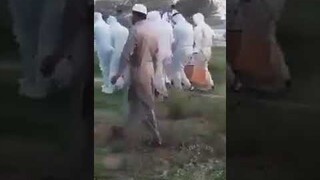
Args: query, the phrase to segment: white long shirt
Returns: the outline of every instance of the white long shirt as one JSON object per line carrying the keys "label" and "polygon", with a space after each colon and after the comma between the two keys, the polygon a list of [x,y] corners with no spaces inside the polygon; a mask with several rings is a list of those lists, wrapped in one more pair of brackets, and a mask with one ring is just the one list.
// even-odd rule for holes
{"label": "white long shirt", "polygon": [[194,33],[193,26],[185,20],[185,18],[180,14],[177,15],[173,17],[173,18],[176,23],[173,30],[174,38],[175,39],[174,48],[177,49],[188,47],[193,47],[194,41]]}

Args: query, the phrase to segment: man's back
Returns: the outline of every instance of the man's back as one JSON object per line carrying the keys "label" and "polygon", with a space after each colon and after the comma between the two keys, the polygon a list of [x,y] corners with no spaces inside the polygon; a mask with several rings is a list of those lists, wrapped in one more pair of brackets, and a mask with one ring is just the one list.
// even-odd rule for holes
{"label": "man's back", "polygon": [[213,44],[214,31],[206,24],[202,25],[199,25],[194,28],[194,32],[195,42],[196,48],[202,49],[203,48],[211,47]]}
{"label": "man's back", "polygon": [[181,22],[177,24],[176,24],[174,28],[174,37],[176,41],[176,47],[180,47],[193,46],[193,29],[192,25],[187,22]]}
{"label": "man's back", "polygon": [[154,61],[158,52],[158,38],[157,34],[159,34],[154,31],[154,27],[147,21],[146,20],[139,22],[133,27],[137,42],[136,47],[134,54],[136,58],[136,62],[134,63],[139,63],[136,65],[141,65],[142,63]]}
{"label": "man's back", "polygon": [[173,36],[173,29],[170,23],[162,19],[160,13],[157,11],[152,11],[148,13],[147,19],[152,25],[155,30],[158,34],[159,48],[159,53],[162,55],[166,56],[171,55],[171,47],[174,39]]}
{"label": "man's back", "polygon": [[110,24],[111,41],[115,49],[121,49],[120,54],[121,54],[123,47],[125,44],[127,40],[129,33],[128,29],[121,25],[121,24],[117,22],[113,24]]}
{"label": "man's back", "polygon": [[132,24],[130,21],[130,17],[127,15],[123,14],[119,14],[117,18],[118,22],[122,25],[127,28],[129,28],[133,25]]}
{"label": "man's back", "polygon": [[109,25],[108,25],[102,20],[98,20],[94,25],[94,34],[97,45],[97,49],[100,49],[102,47],[106,47],[110,46],[110,42],[111,38],[110,33],[110,29]]}
{"label": "man's back", "polygon": [[171,24],[163,20],[161,20],[161,33],[160,38],[161,36],[160,41],[160,47],[163,47],[164,49],[164,51],[168,51],[171,52],[171,46],[174,40],[173,32],[173,28],[172,28]]}

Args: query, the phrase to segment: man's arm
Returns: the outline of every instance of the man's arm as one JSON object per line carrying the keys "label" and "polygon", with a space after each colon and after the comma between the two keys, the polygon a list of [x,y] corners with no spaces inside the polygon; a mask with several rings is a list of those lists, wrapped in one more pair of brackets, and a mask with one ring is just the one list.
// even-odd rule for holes
{"label": "man's arm", "polygon": [[175,41],[175,38],[173,33],[173,29],[170,25],[170,34],[171,44],[172,46]]}
{"label": "man's arm", "polygon": [[179,37],[179,33],[177,28],[173,28],[173,32],[174,40],[172,48],[174,52],[175,51],[177,47]]}
{"label": "man's arm", "polygon": [[137,44],[137,34],[135,29],[133,28],[131,28],[128,39],[123,49],[120,60],[118,72],[114,77],[112,77],[111,83],[114,84],[117,82],[118,78],[123,75],[126,68],[130,60],[130,59],[133,54]]}
{"label": "man's arm", "polygon": [[120,60],[120,64],[119,68],[118,75],[122,75],[126,67],[129,62],[132,55],[133,54],[136,47],[137,41],[137,34],[135,29],[133,28],[132,28],[129,34],[128,40],[127,41],[122,52]]}
{"label": "man's arm", "polygon": [[194,32],[194,47],[196,50],[200,50],[201,49],[201,45],[203,38],[203,33],[204,33],[202,29],[200,28],[202,27],[195,27]]}

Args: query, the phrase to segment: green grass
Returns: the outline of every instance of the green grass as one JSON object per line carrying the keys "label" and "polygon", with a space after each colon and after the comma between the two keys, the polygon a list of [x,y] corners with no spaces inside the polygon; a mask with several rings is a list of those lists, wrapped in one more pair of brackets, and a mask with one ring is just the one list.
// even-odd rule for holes
{"label": "green grass", "polygon": [[209,71],[211,72],[213,80],[214,80],[216,87],[214,94],[223,95],[225,96],[226,94],[226,48],[224,47],[216,47],[212,49],[213,55],[213,57],[211,61],[209,63]]}
{"label": "green grass", "polygon": [[[106,146],[100,146],[95,148],[95,175],[100,176],[108,176],[111,178],[121,174],[143,180],[154,179],[178,179],[199,179],[203,176],[203,180],[210,179],[225,179],[224,163],[225,151],[225,146],[220,137],[225,135],[226,126],[225,121],[226,117],[225,86],[225,48],[213,48],[213,58],[210,62],[209,68],[213,76],[216,86],[215,91],[207,93],[204,96],[198,93],[180,92],[173,90],[170,91],[170,97],[168,101],[161,103],[157,103],[157,115],[160,121],[160,130],[164,138],[171,143],[185,143],[191,145],[201,144],[204,146],[214,147],[215,150],[213,154],[203,152],[198,157],[197,164],[193,167],[188,167],[189,161],[196,153],[188,153],[183,150],[173,150],[165,149],[169,155],[164,157],[158,152],[153,152],[138,154],[133,157],[140,159],[133,161],[127,160],[129,164],[119,171],[113,171],[105,169],[102,159],[107,155],[121,153],[126,153],[126,149],[124,148],[123,144],[115,142]],[[121,125],[124,121],[124,95],[122,91],[112,95],[106,95],[101,92],[101,84],[96,83],[95,90],[95,123],[104,123],[110,125]],[[101,77],[100,70],[96,58],[95,65],[95,71],[96,77]],[[163,164],[158,161],[164,158],[168,160],[168,167],[163,169]],[[218,164],[208,160],[211,158],[221,160]],[[219,96],[212,98],[212,95]],[[126,173],[121,171],[126,169]],[[185,172],[182,176],[181,172]]]}

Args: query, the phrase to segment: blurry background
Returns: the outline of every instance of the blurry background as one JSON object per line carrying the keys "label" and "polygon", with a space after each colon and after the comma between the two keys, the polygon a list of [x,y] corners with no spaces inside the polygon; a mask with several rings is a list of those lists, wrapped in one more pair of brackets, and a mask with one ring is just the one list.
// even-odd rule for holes
{"label": "blurry background", "polygon": [[[0,55],[2,56],[6,55],[13,54],[17,51],[17,45],[14,41],[14,36],[11,30],[12,23],[11,20],[10,13],[8,9],[8,1],[2,1],[0,7],[0,37],[1,41],[0,46]],[[5,60],[4,58],[0,58],[0,61],[4,61]]]}
{"label": "blurry background", "polygon": [[319,144],[320,108],[320,63],[319,59],[320,29],[319,12],[320,1],[314,0],[301,1],[299,0],[287,0],[282,13],[277,29],[277,37],[281,47],[284,52],[292,77],[292,87],[290,91],[277,97],[262,96],[258,94],[244,95],[239,93],[235,94],[228,92],[227,104],[228,138],[227,144],[228,154],[228,178],[233,179],[304,179],[307,177],[310,179],[319,179],[319,174],[317,170],[319,166],[319,161],[318,157],[319,149],[315,144]]}
{"label": "blurry background", "polygon": [[69,122],[73,115],[70,109],[69,96],[68,92],[60,92],[44,100],[33,100],[19,95],[19,78],[21,78],[21,62],[19,58],[18,46],[13,31],[13,24],[8,4],[9,0],[3,0],[0,4],[0,92],[0,118],[1,122],[0,131],[0,179],[39,179],[51,172],[57,169],[69,166],[71,165],[66,163],[63,154],[70,143],[67,138],[69,134],[71,126]]}

